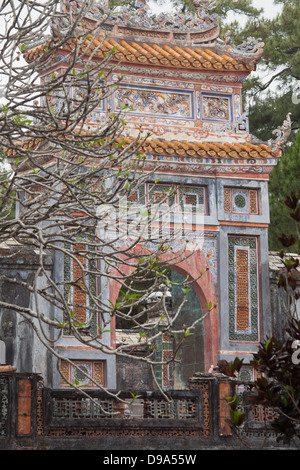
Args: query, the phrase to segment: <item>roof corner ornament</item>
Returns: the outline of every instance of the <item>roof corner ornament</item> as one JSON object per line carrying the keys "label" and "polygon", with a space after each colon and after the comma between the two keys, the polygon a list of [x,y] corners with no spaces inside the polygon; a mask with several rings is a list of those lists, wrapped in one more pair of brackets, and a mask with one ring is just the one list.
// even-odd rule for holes
{"label": "roof corner ornament", "polygon": [[263,53],[263,49],[265,44],[260,38],[256,39],[253,37],[249,37],[238,46],[232,44],[231,39],[231,31],[227,30],[224,35],[224,40],[218,39],[217,42],[218,48],[225,51],[230,54],[234,57],[250,59],[256,60],[260,58]]}
{"label": "roof corner ornament", "polygon": [[268,139],[267,144],[275,154],[278,154],[281,150],[282,147],[287,141],[290,136],[291,132],[291,113],[288,113],[285,120],[284,120],[283,124],[273,131],[272,133],[277,136],[275,139]]}
{"label": "roof corner ornament", "polygon": [[245,41],[237,47],[241,52],[250,53],[256,55],[260,55],[263,53],[263,49],[265,44],[260,38],[257,39],[253,37],[248,37],[246,41]]}

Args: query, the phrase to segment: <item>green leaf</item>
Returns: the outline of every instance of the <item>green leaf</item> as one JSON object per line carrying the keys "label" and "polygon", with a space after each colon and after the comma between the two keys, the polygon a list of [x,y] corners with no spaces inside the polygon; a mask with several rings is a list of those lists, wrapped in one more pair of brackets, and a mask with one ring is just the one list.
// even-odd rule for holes
{"label": "green leaf", "polygon": [[243,423],[245,419],[245,414],[240,410],[230,410],[230,415],[232,420],[237,427],[241,426]]}
{"label": "green leaf", "polygon": [[143,395],[136,395],[130,391],[130,393],[132,397],[134,400],[142,396]]}
{"label": "green leaf", "polygon": [[193,333],[191,333],[191,332],[188,328],[184,333],[184,337],[187,337],[193,335]]}

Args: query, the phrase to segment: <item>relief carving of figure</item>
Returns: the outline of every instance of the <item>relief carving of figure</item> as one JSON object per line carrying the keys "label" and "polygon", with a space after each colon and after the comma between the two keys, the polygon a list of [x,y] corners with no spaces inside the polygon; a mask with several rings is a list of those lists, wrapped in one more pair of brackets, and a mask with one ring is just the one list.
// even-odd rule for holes
{"label": "relief carving of figure", "polygon": [[133,112],[144,113],[179,116],[186,117],[190,117],[190,103],[186,95],[155,91],[151,90],[140,90],[119,88],[115,96],[117,107],[121,109],[124,105],[131,107]]}

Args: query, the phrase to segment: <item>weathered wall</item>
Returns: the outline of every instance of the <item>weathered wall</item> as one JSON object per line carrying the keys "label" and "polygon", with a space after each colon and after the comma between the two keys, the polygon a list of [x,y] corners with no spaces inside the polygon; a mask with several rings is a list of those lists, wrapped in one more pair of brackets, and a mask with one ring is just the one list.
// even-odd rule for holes
{"label": "weathered wall", "polygon": [[117,390],[125,390],[135,392],[138,390],[142,391],[153,390],[154,386],[153,380],[149,366],[149,365],[144,362],[136,360],[135,361],[131,359],[126,357],[122,357],[118,356],[116,359],[117,383]]}
{"label": "weathered wall", "polygon": [[[26,309],[34,308],[34,297],[30,289],[32,287],[38,265],[38,256],[32,248],[12,246],[0,250],[1,261],[0,270],[0,274],[8,278],[0,281],[0,297],[3,302],[7,303],[7,307],[0,308],[0,339],[5,343],[5,363],[15,366],[18,372],[35,372],[43,374],[44,379],[48,384],[49,365],[51,362],[51,358],[34,333],[33,329],[26,318],[22,314],[23,310],[26,314]],[[51,317],[51,306],[44,300],[39,297],[39,306],[42,312]],[[49,253],[44,261],[50,275],[52,271],[52,259]],[[13,308],[9,308],[10,305],[15,305],[21,308],[19,312]],[[39,277],[37,281],[37,287],[43,280]],[[25,285],[21,285],[17,283],[23,282]],[[30,287],[26,288],[26,284]]]}

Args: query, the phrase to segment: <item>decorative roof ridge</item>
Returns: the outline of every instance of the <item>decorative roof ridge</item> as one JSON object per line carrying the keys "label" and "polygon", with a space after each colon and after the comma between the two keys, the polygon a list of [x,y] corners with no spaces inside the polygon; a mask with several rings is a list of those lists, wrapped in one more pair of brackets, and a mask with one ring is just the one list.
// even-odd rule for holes
{"label": "decorative roof ridge", "polygon": [[257,138],[256,136],[252,135],[251,136],[249,143],[255,145],[264,145],[271,149],[275,156],[281,156],[282,150],[283,145],[285,145],[289,138],[291,133],[291,113],[289,112],[286,117],[282,125],[271,132],[277,137],[274,139],[270,139],[267,141],[263,141]]}
{"label": "decorative roof ridge", "polygon": [[[169,14],[162,13],[156,17],[148,15],[148,8],[146,0],[135,0],[136,13],[132,14],[123,6],[119,8],[120,11],[109,13],[107,1],[103,1],[94,5],[85,16],[85,22],[94,29],[93,37],[95,41],[100,39],[109,41],[113,40],[119,43],[125,40],[134,44],[139,48],[148,42],[149,48],[153,46],[163,48],[170,47],[172,53],[176,56],[176,49],[181,49],[180,55],[190,55],[189,50],[197,61],[202,54],[202,63],[207,51],[211,52],[210,59],[213,63],[213,54],[217,54],[217,61],[221,62],[220,67],[213,68],[234,68],[238,67],[237,60],[245,65],[247,70],[252,70],[263,52],[264,43],[251,37],[238,46],[231,45],[230,31],[226,32],[224,41],[219,38],[220,29],[218,15],[206,13],[214,7],[214,2],[207,0],[193,0],[196,14],[175,12],[173,20]],[[51,29],[52,34],[37,42],[26,45],[24,52],[25,59],[33,57],[33,52],[42,55],[44,46],[66,39],[73,27],[70,18],[75,18],[81,0],[74,2],[64,0],[62,12],[53,18]],[[80,22],[75,29],[74,38],[86,34],[87,29]],[[193,68],[197,65],[194,60]],[[72,8],[72,15],[69,14]]]}
{"label": "decorative roof ridge", "polygon": [[225,39],[224,41],[219,38],[217,38],[215,45],[216,50],[220,53],[224,54],[225,52],[230,57],[234,59],[254,59],[258,60],[261,56],[263,52],[264,44],[259,37],[259,39],[256,39],[253,37],[248,37],[243,43],[238,46],[231,44],[231,34],[229,30],[225,34]]}
{"label": "decorative roof ridge", "polygon": [[193,0],[195,14],[188,12],[180,12],[177,8],[173,14],[163,12],[157,15],[149,15],[149,8],[147,0],[136,0],[135,5],[136,12],[131,11],[125,6],[119,6],[109,12],[108,5],[108,1],[104,1],[95,4],[91,9],[87,16],[91,19],[102,20],[103,16],[106,15],[106,23],[115,24],[132,28],[142,28],[156,30],[174,31],[179,33],[186,32],[200,32],[207,31],[219,24],[219,18],[217,14],[208,14],[215,6],[215,1],[207,0]]}

